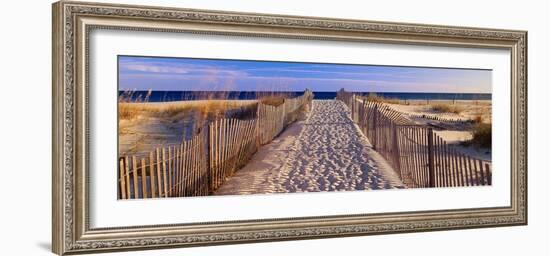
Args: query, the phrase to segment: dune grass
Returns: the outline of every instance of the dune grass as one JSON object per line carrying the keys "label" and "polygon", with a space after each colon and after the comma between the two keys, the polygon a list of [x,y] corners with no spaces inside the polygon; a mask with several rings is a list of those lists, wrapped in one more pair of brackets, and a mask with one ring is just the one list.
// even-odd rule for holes
{"label": "dune grass", "polygon": [[395,104],[401,104],[401,102],[399,99],[391,98],[387,98],[381,95],[377,95],[376,93],[371,93],[373,92],[369,93],[367,97],[366,96],[367,101],[384,103]]}
{"label": "dune grass", "polygon": [[209,115],[213,115],[221,116],[228,111],[239,108],[249,107],[257,102],[253,100],[228,100],[229,92],[207,92],[203,95],[198,96],[204,100],[187,100],[168,102],[148,102],[152,92],[150,89],[145,96],[132,90],[128,90],[121,93],[118,98],[118,112],[119,120],[132,120],[137,118],[141,115],[145,115],[152,116],[169,118],[177,116],[182,113],[192,113],[197,118],[204,118]]}
{"label": "dune grass", "polygon": [[167,102],[148,102],[152,92],[150,89],[146,95],[142,95],[133,91],[123,91],[118,98],[118,110],[119,120],[133,120],[142,115],[170,118],[178,116],[182,113],[193,114],[198,119],[204,119],[208,116],[222,116],[229,111],[237,109],[247,108],[252,106],[258,102],[269,105],[276,106],[282,105],[286,99],[293,95],[277,92],[258,93],[258,100],[234,100],[228,99],[230,93],[226,92],[213,92],[199,96],[204,100],[194,100]]}
{"label": "dune grass", "polygon": [[478,147],[489,148],[491,148],[492,144],[492,124],[490,123],[478,123],[474,128],[472,132],[473,137],[471,141],[471,144]]}
{"label": "dune grass", "polygon": [[472,119],[474,123],[478,124],[483,122],[483,115],[481,114],[476,114],[473,119]]}
{"label": "dune grass", "polygon": [[265,96],[260,98],[259,101],[264,104],[274,106],[278,106],[283,104],[285,99],[285,97],[281,96],[272,95],[270,96]]}
{"label": "dune grass", "polygon": [[136,118],[140,115],[153,115],[161,117],[172,117],[181,113],[192,111],[203,114],[207,114],[211,113],[220,114],[232,109],[251,106],[255,101],[228,100],[199,100],[197,101],[182,101],[174,102],[152,103],[128,103],[122,102],[118,104],[119,108],[119,118],[122,120],[131,120]]}
{"label": "dune grass", "polygon": [[444,113],[451,113],[460,114],[463,110],[464,112],[464,107],[454,104],[436,103],[431,105],[431,109],[434,111]]}

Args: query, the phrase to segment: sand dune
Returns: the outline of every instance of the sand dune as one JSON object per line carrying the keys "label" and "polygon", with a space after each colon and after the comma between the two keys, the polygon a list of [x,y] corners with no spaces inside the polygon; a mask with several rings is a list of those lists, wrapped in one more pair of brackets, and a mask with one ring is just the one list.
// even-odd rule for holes
{"label": "sand dune", "polygon": [[342,191],[399,188],[405,187],[399,178],[384,159],[376,152],[372,148],[370,144],[350,118],[348,109],[342,102],[334,100],[315,100],[311,111],[306,120],[296,122],[288,128],[276,139],[270,144],[260,148],[247,165],[230,178],[216,191],[216,195],[241,194],[329,191]]}
{"label": "sand dune", "polygon": [[[429,119],[424,119],[418,116],[426,115],[427,116],[434,116],[445,119],[468,121],[480,117],[483,122],[490,123],[492,119],[492,104],[490,100],[477,101],[471,100],[466,100],[456,101],[456,105],[452,105],[452,101],[436,100],[432,100],[429,104],[422,100],[408,100],[406,104],[387,104],[393,109],[411,117],[412,120],[419,124],[425,124],[433,121]],[[455,106],[461,110],[460,113],[439,112],[432,109],[433,104],[447,104],[451,106]]]}
{"label": "sand dune", "polygon": [[196,133],[194,123],[202,118],[213,119],[215,115],[229,115],[234,112],[238,112],[241,107],[245,108],[257,102],[256,100],[191,100],[189,101],[157,102],[129,103],[119,103],[119,109],[125,108],[126,110],[135,113],[131,118],[119,118],[119,155],[132,154],[143,154],[153,150],[158,147],[170,145],[178,145],[183,141],[191,138]]}
{"label": "sand dune", "polygon": [[[463,109],[460,113],[444,113],[433,111],[431,105],[427,105],[424,101],[409,101],[410,105],[387,104],[393,109],[402,113],[415,123],[422,125],[435,125],[444,128],[435,130],[435,133],[447,142],[451,146],[460,152],[467,155],[490,162],[492,157],[492,150],[489,148],[479,148],[472,145],[468,146],[462,145],[462,142],[466,142],[472,139],[472,131],[475,127],[475,123],[467,122],[476,118],[476,116],[481,116],[481,121],[487,123],[491,123],[492,117],[492,104],[490,100],[479,101],[469,100],[462,100],[455,103]],[[442,118],[466,121],[464,122],[453,122],[437,121],[420,117],[418,115],[436,116]],[[452,104],[452,102],[438,101],[430,101],[433,103],[445,103]]]}

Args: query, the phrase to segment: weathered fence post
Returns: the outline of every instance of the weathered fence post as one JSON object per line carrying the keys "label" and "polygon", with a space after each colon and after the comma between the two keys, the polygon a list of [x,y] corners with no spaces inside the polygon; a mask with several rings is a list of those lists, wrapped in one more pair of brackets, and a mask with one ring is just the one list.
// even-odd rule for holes
{"label": "weathered fence post", "polygon": [[398,132],[398,128],[396,124],[391,124],[390,127],[392,127],[392,132],[393,142],[392,140],[393,146],[393,152],[396,170],[396,171],[402,180],[403,176],[401,170],[401,158],[399,145]]}
{"label": "weathered fence post", "polygon": [[487,183],[484,185],[492,185],[492,174],[488,163],[485,163],[485,168],[484,168],[486,172]]}
{"label": "weathered fence post", "polygon": [[118,187],[119,199],[126,199],[130,196],[127,197],[126,195],[125,168],[126,164],[128,164],[124,161],[124,157],[119,157],[119,182],[120,185]]}
{"label": "weathered fence post", "polygon": [[281,105],[282,107],[282,126],[284,127],[286,124],[287,117],[286,108],[287,102],[285,98],[283,98],[283,104]]}
{"label": "weathered fence post", "polygon": [[362,130],[366,135],[367,133],[367,114],[367,104],[366,99],[363,98],[362,104],[362,108],[363,110],[361,116],[362,114],[362,119],[361,126]]}
{"label": "weathered fence post", "polygon": [[373,149],[376,149],[377,140],[377,136],[378,114],[378,104],[376,104],[374,105],[373,118],[373,135],[373,139],[372,143]]}
{"label": "weathered fence post", "polygon": [[435,176],[434,159],[433,130],[432,128],[428,128],[427,138],[428,144],[428,161],[429,187],[435,187]]}
{"label": "weathered fence post", "polygon": [[[211,176],[211,162],[212,164],[211,155],[211,146],[212,148],[211,141],[211,134],[210,127],[211,123],[207,122],[204,126],[203,130],[205,138],[205,144],[204,146],[206,150],[206,181],[202,181],[207,183],[206,184],[206,192],[205,192],[207,195],[210,194],[210,186],[212,177]],[[204,186],[203,184],[200,185]]]}
{"label": "weathered fence post", "polygon": [[351,97],[350,102],[351,100],[350,104],[351,110],[351,120],[354,121],[355,121],[355,94],[352,94]]}

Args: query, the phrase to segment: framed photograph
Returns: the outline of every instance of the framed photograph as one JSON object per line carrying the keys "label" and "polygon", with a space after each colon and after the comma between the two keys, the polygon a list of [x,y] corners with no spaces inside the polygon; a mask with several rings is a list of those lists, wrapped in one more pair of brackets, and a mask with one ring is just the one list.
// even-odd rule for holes
{"label": "framed photograph", "polygon": [[61,1],[53,6],[53,252],[60,254],[191,246],[490,227],[527,224],[527,32],[507,30],[244,13]]}

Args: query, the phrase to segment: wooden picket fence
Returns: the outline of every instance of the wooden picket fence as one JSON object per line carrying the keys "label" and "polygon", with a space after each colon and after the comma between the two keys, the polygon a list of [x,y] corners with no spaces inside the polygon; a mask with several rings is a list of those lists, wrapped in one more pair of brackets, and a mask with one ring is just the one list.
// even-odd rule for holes
{"label": "wooden picket fence", "polygon": [[119,158],[119,199],[170,197],[179,196],[202,195],[208,194],[208,175],[206,166],[208,161],[206,143],[207,139],[206,132],[203,130],[191,139],[184,142],[178,145],[157,148],[146,156],[141,157],[135,156],[125,156]]}
{"label": "wooden picket fence", "polygon": [[301,96],[285,100],[283,104],[278,106],[274,106],[263,104],[259,104],[258,109],[258,125],[263,129],[259,129],[259,140],[262,145],[268,143],[284,129],[289,124],[296,120],[296,114],[301,107],[309,103],[313,98],[312,91],[306,90],[304,94]]}
{"label": "wooden picket fence", "polygon": [[252,154],[256,152],[258,146],[257,139],[258,130],[257,119],[246,120],[230,119],[219,119],[209,124],[210,133],[209,144],[209,166],[203,169],[209,169],[209,187],[212,191],[217,189],[227,177],[233,175],[236,170],[245,164]]}
{"label": "wooden picket fence", "polygon": [[267,105],[263,104],[259,104],[258,109],[258,114],[259,126],[263,128],[259,130],[259,141],[261,145],[268,143],[278,134],[283,130],[284,126],[284,114],[285,114],[283,105],[275,106]]}
{"label": "wooden picket fence", "polygon": [[217,189],[224,181],[228,177],[244,165],[257,150],[260,145],[268,143],[279,134],[289,124],[295,121],[296,113],[306,104],[310,104],[314,94],[307,89],[302,96],[285,100],[283,104],[276,107],[259,103],[255,117],[247,120],[242,120],[234,118],[224,118],[215,120],[203,127],[190,139],[179,144],[157,148],[147,154],[119,157],[118,184],[118,199],[124,199],[197,196],[208,195]]}
{"label": "wooden picket fence", "polygon": [[352,118],[357,124],[376,150],[386,159],[405,183],[410,187],[440,187],[463,186],[491,185],[492,179],[491,163],[459,152],[453,147],[449,145],[428,126],[416,125],[398,112],[388,107],[384,103],[369,102],[356,96],[352,93],[341,91],[337,93],[337,99],[342,101],[350,108]]}

